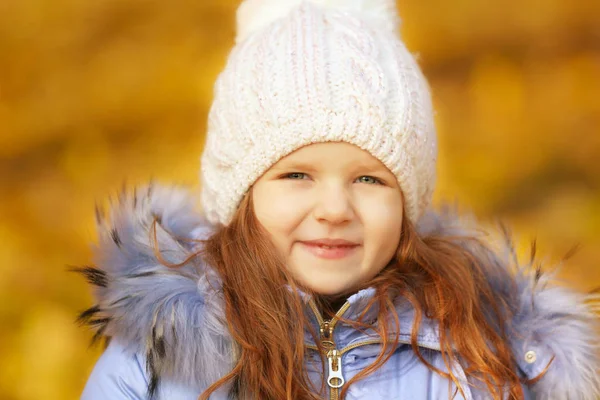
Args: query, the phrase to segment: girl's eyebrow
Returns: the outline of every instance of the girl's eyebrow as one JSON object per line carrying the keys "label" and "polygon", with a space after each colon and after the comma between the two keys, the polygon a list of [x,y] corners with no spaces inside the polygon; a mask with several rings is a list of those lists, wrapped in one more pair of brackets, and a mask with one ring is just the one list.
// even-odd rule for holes
{"label": "girl's eyebrow", "polygon": [[389,170],[383,165],[382,165],[371,163],[358,163],[352,167],[356,170],[358,171],[371,172],[386,172]]}
{"label": "girl's eyebrow", "polygon": [[290,161],[292,162],[283,163],[280,165],[273,166],[271,169],[274,171],[289,171],[291,170],[303,172],[314,172],[318,170],[312,165],[307,163],[301,162],[296,162]]}

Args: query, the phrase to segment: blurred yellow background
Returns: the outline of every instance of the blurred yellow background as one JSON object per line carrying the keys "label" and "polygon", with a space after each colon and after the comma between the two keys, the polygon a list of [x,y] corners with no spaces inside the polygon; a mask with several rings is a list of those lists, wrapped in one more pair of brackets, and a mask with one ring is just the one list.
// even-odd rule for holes
{"label": "blurred yellow background", "polygon": [[[155,177],[158,181],[197,185],[199,160],[213,82],[224,63],[234,37],[235,0],[52,0],[0,0],[0,399],[77,399],[101,348],[86,349],[91,334],[73,323],[76,313],[92,304],[91,292],[82,279],[66,271],[67,266],[90,262],[89,244],[95,240],[93,203],[115,193],[125,179],[131,185]],[[440,143],[439,179],[434,201],[453,200],[485,219],[501,218],[511,224],[526,247],[528,240],[537,235],[540,250],[548,262],[556,261],[578,241],[583,247],[563,268],[562,276],[584,291],[600,284],[600,2],[555,0],[485,1],[403,0],[399,5],[403,21],[402,34],[411,52],[416,53],[433,89]]]}

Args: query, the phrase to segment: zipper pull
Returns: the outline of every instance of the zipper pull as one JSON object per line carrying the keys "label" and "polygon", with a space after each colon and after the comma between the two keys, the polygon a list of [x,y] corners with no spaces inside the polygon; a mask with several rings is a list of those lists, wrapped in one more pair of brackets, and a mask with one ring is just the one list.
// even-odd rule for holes
{"label": "zipper pull", "polygon": [[327,340],[331,340],[333,331],[333,329],[330,325],[330,321],[323,321],[323,322],[320,327],[320,333],[321,337],[327,339]]}
{"label": "zipper pull", "polygon": [[335,343],[333,339],[333,329],[330,325],[330,321],[324,321],[320,327],[321,343],[326,354],[331,350],[335,348]]}
{"label": "zipper pull", "polygon": [[340,388],[345,382],[342,374],[341,357],[337,349],[334,349],[329,351],[327,355],[329,367],[327,382],[331,388]]}

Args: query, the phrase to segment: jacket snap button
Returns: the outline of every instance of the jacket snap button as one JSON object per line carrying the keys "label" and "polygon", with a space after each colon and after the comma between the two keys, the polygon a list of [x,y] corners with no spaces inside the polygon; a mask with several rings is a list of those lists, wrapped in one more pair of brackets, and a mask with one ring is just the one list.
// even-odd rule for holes
{"label": "jacket snap button", "polygon": [[536,361],[536,354],[534,351],[530,350],[531,351],[526,352],[524,358],[526,362],[531,364],[532,363]]}

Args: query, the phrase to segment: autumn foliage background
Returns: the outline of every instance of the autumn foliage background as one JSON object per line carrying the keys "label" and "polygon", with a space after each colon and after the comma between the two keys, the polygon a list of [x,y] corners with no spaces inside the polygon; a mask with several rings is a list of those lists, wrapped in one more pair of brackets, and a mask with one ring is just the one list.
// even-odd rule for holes
{"label": "autumn foliage background", "polygon": [[[90,291],[82,279],[65,269],[90,262],[89,246],[95,239],[94,202],[102,203],[126,181],[130,186],[150,179],[196,186],[205,125],[214,81],[233,42],[235,0],[0,0],[0,399],[77,399],[101,348],[86,349],[91,333],[73,324],[76,313],[92,303]],[[560,276],[584,291],[600,285],[600,2],[592,0],[499,1],[402,0],[399,4],[403,20],[402,35],[431,83],[437,113],[440,153],[435,201],[452,200],[489,222],[502,218],[519,234],[521,251],[534,236],[546,263],[556,262],[578,241],[583,247],[564,265]]]}

